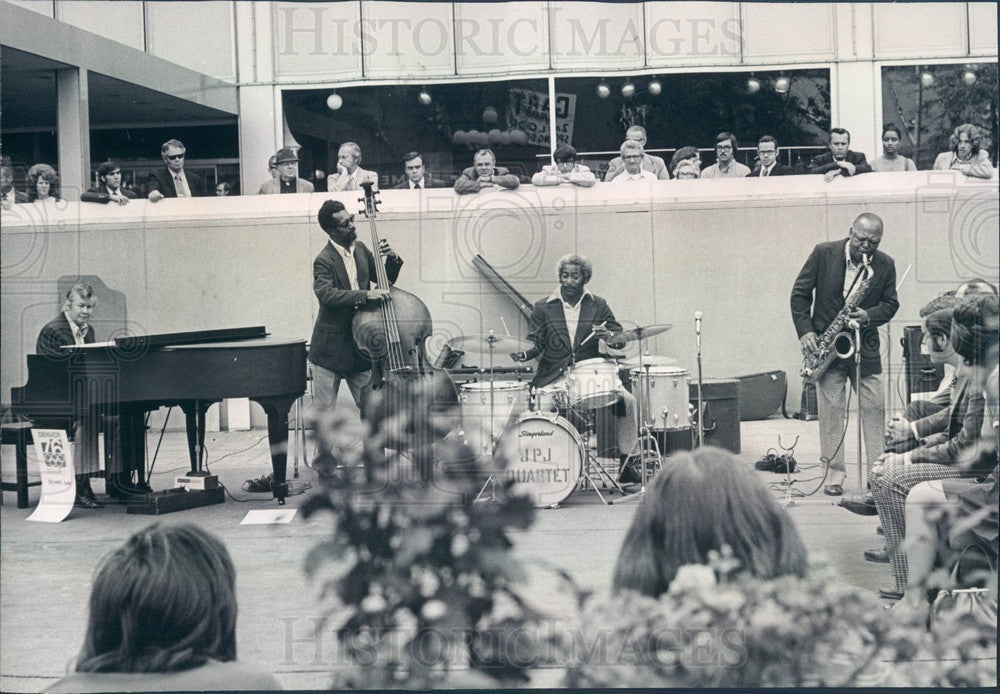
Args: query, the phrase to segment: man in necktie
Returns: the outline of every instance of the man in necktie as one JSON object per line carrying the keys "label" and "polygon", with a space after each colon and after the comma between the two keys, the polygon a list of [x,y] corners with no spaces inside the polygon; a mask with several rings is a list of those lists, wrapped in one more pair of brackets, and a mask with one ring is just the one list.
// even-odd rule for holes
{"label": "man in necktie", "polygon": [[369,171],[360,167],[362,156],[361,147],[352,141],[342,144],[338,152],[338,161],[337,165],[338,175],[329,181],[329,190],[335,192],[360,190],[363,182],[370,181],[374,184],[374,189],[378,190],[378,174],[373,171]]}
{"label": "man in necktie", "polygon": [[408,153],[404,156],[404,167],[406,178],[393,188],[403,190],[412,189],[440,188],[445,186],[442,182],[426,174],[425,167],[420,152],[413,151]]}
{"label": "man in necktie", "polygon": [[152,202],[157,202],[165,197],[201,197],[207,195],[204,181],[198,175],[184,171],[186,148],[179,140],[171,139],[164,143],[161,148],[161,155],[166,167],[153,172],[149,177],[146,188],[146,196]]}
{"label": "man in necktie", "polygon": [[769,135],[763,135],[758,142],[758,156],[756,166],[746,177],[764,177],[775,176],[794,175],[794,171],[791,167],[783,165],[777,162],[778,151],[778,144],[775,138]]}

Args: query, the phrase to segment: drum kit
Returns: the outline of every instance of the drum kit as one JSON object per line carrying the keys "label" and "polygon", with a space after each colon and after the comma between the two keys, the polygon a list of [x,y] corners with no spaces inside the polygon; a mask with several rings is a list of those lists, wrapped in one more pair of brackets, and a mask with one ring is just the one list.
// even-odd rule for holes
{"label": "drum kit", "polygon": [[[654,432],[691,429],[688,387],[690,371],[675,366],[675,359],[647,354],[645,340],[672,328],[668,323],[635,328],[621,333],[628,341],[639,341],[639,355],[629,360],[597,358],[571,363],[563,378],[550,385],[532,388],[526,381],[498,380],[494,376],[511,370],[495,368],[495,356],[529,350],[533,345],[529,341],[507,335],[470,335],[450,339],[444,349],[450,353],[471,352],[488,356],[487,379],[459,384],[462,429],[470,441],[478,438],[481,456],[504,455],[508,467],[491,475],[476,498],[480,499],[500,478],[515,480],[517,490],[529,494],[538,507],[555,508],[579,488],[591,487],[606,506],[610,504],[599,487],[626,494],[615,476],[591,450],[595,410],[616,404],[622,397],[620,382],[623,372],[631,376],[632,389],[638,401],[639,438],[629,455],[642,461],[642,492],[646,483],[647,467],[655,471],[663,461]],[[584,424],[580,430],[570,421],[571,416]]]}

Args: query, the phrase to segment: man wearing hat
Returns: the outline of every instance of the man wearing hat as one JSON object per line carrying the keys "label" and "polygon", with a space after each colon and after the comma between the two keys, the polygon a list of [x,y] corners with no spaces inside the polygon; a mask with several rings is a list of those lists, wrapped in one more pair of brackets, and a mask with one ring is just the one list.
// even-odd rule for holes
{"label": "man wearing hat", "polygon": [[571,145],[563,144],[556,148],[553,154],[554,164],[544,165],[541,171],[532,176],[531,183],[536,186],[552,186],[567,183],[583,187],[592,187],[596,182],[596,177],[587,166],[577,163],[577,152]]}
{"label": "man wearing hat", "polygon": [[298,159],[296,153],[290,148],[282,148],[276,154],[274,158],[278,174],[277,178],[273,178],[262,184],[258,194],[310,193],[314,191],[314,187],[312,183],[298,177]]}

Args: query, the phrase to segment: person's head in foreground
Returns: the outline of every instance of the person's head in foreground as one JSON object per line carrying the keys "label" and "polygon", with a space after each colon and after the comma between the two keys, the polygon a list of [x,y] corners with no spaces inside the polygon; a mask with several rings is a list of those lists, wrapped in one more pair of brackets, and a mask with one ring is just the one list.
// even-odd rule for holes
{"label": "person's head in foreground", "polygon": [[235,569],[228,550],[219,538],[196,525],[187,523],[172,525],[155,523],[131,536],[122,546],[106,555],[98,567],[93,583],[89,606],[89,619],[84,643],[76,663],[76,672],[119,672],[142,673],[182,671],[198,667],[210,661],[233,661],[236,657],[236,620]]}
{"label": "person's head in foreground", "polygon": [[771,492],[756,476],[753,470],[731,453],[715,447],[704,447],[691,451],[678,452],[667,458],[651,483],[623,542],[613,576],[613,591],[632,590],[654,598],[666,592],[682,565],[709,563],[709,551],[721,552],[724,546],[731,548],[734,558],[740,562],[740,570],[755,577],[768,579],[790,574],[803,576],[808,568],[805,547],[787,511],[776,502]]}

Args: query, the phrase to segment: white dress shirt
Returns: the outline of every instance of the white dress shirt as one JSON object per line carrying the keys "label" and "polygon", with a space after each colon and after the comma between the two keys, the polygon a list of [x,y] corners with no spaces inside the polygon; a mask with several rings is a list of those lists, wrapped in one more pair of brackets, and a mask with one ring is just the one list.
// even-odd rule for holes
{"label": "white dress shirt", "polygon": [[344,262],[351,290],[360,290],[358,279],[357,267],[354,254],[355,244],[352,243],[350,247],[345,249],[344,247],[330,240],[329,242],[332,246],[340,255]]}
{"label": "white dress shirt", "polygon": [[[561,288],[557,288],[555,292],[549,297],[548,301],[559,301],[562,306],[571,346],[576,347],[575,341],[583,298],[590,293],[585,289],[575,306],[568,303],[562,298]],[[654,180],[656,175],[653,175]]]}
{"label": "white dress shirt", "polygon": [[78,324],[73,321],[68,313],[64,311],[64,313],[73,333],[75,345],[80,346],[85,344],[85,337],[88,325],[85,325],[81,328]]}

